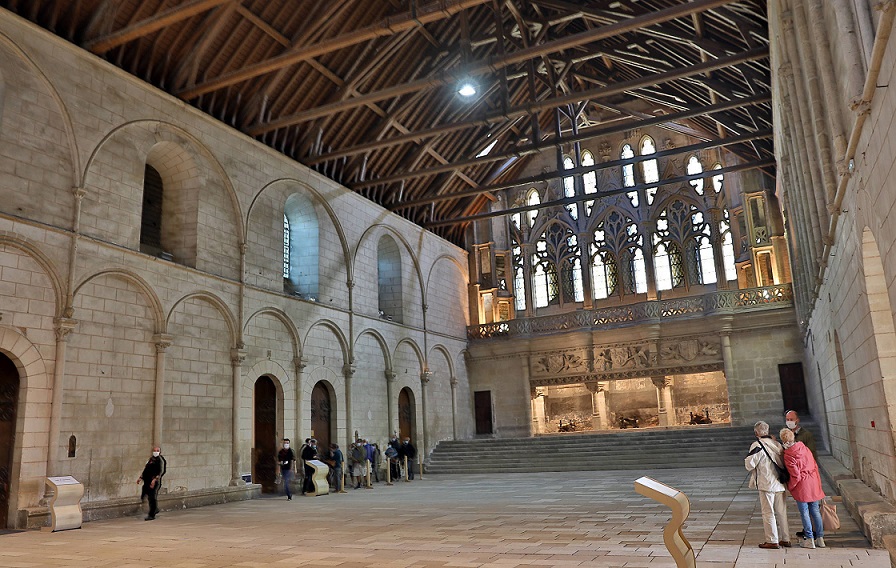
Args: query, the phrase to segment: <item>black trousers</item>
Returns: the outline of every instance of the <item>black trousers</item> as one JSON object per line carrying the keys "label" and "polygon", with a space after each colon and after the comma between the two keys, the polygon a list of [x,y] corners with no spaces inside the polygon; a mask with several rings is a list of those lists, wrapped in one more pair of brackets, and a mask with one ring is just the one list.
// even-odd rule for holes
{"label": "black trousers", "polygon": [[148,517],[155,517],[158,511],[156,494],[157,492],[157,487],[150,487],[150,483],[144,482],[142,487],[141,500],[148,499],[149,505]]}
{"label": "black trousers", "polygon": [[310,466],[305,465],[304,470],[303,493],[315,493],[315,487],[312,478],[315,470]]}

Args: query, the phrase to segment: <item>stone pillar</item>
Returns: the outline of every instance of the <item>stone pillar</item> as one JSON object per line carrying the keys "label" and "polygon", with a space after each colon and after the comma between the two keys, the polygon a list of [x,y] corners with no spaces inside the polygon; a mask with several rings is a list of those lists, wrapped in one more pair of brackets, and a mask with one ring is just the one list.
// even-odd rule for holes
{"label": "stone pillar", "polygon": [[739,425],[741,420],[740,403],[736,390],[734,375],[733,361],[733,357],[730,339],[730,331],[723,331],[721,335],[721,342],[724,372],[728,391],[731,420],[731,425]]}
{"label": "stone pillar", "polygon": [[452,438],[456,440],[457,438],[457,387],[458,381],[455,377],[451,377],[450,380],[451,394],[452,416]]}
{"label": "stone pillar", "polygon": [[586,383],[586,387],[591,392],[593,412],[592,413],[592,426],[594,430],[605,430],[609,428],[609,419],[606,398],[606,393],[607,383],[597,382]]}
{"label": "stone pillar", "polygon": [[294,358],[294,364],[296,380],[295,389],[295,435],[294,439],[297,445],[299,440],[303,440],[302,431],[302,407],[303,403],[302,396],[303,389],[302,384],[304,370],[307,366],[307,359],[300,356]]}
{"label": "stone pillar", "polygon": [[246,353],[241,343],[238,347],[231,350],[232,376],[232,444],[231,477],[230,485],[241,485],[243,482],[240,473],[240,457],[239,444],[240,406],[241,366],[246,357]]}
{"label": "stone pillar", "polygon": [[344,379],[345,383],[345,414],[346,434],[345,447],[349,448],[351,444],[354,440],[352,436],[352,413],[351,386],[352,378],[356,370],[354,366],[350,364],[346,364],[343,368]]}
{"label": "stone pillar", "polygon": [[394,384],[396,376],[395,372],[391,370],[386,370],[385,372],[387,397],[387,409],[388,433],[391,437],[392,432],[398,432],[398,426],[395,415],[395,407],[398,404],[393,404],[393,396]]}
{"label": "stone pillar", "polygon": [[59,475],[59,445],[64,387],[65,366],[68,337],[77,325],[75,320],[67,318],[57,318],[55,321],[56,347],[50,425],[48,445],[48,460],[47,475]]}
{"label": "stone pillar", "polygon": [[166,353],[167,349],[173,342],[173,336],[162,333],[153,335],[153,339],[156,350],[156,356],[154,406],[153,423],[153,445],[161,447],[163,439],[164,388],[165,381]]}
{"label": "stone pillar", "polygon": [[546,429],[545,394],[544,388],[540,387],[534,387],[531,389],[532,413],[532,435],[544,433]]}
{"label": "stone pillar", "polygon": [[429,370],[425,370],[421,372],[421,397],[422,419],[422,448],[418,448],[419,456],[424,457],[426,456],[425,450],[428,448],[428,429],[426,396],[427,392],[426,386],[432,380],[433,372]]}
{"label": "stone pillar", "polygon": [[674,409],[672,405],[672,397],[671,393],[672,383],[671,377],[659,376],[650,378],[657,390],[657,394],[659,415],[659,426],[667,426],[674,425],[675,421],[674,413]]}

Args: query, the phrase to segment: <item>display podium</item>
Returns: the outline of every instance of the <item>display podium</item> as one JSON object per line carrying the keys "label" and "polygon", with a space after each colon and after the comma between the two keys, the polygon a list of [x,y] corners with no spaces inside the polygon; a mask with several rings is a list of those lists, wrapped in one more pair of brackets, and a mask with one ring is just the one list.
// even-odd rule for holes
{"label": "display podium", "polygon": [[51,515],[51,526],[44,529],[54,532],[65,530],[81,528],[83,519],[80,501],[84,494],[84,486],[71,476],[62,476],[60,477],[46,477],[46,486],[54,491],[49,507]]}
{"label": "display podium", "polygon": [[684,493],[649,477],[644,476],[634,481],[634,487],[637,493],[655,500],[669,507],[672,512],[672,518],[663,531],[664,542],[678,568],[695,568],[696,563],[694,550],[684,535],[681,527],[689,515],[690,507],[689,500]]}
{"label": "display podium", "polygon": [[313,496],[329,494],[329,484],[327,477],[329,470],[329,466],[320,460],[308,460],[304,462],[313,469],[312,481],[314,488],[314,492],[310,494]]}

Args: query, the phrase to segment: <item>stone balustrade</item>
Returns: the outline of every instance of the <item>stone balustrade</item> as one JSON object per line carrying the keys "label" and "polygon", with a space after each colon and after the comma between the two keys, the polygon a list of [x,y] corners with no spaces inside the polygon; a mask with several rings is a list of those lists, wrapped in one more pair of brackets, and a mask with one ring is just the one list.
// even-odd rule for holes
{"label": "stone balustrade", "polygon": [[705,295],[652,301],[588,310],[578,310],[567,313],[541,317],[525,318],[468,327],[468,338],[473,340],[521,336],[578,329],[607,329],[639,323],[722,313],[736,313],[759,310],[789,308],[793,307],[793,291],[790,283],[772,286],[733,290],[716,291]]}

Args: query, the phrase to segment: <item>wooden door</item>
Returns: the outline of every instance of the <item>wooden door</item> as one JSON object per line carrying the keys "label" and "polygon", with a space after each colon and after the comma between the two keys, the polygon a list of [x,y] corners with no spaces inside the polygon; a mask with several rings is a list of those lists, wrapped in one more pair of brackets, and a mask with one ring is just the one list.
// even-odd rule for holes
{"label": "wooden door", "polygon": [[311,421],[312,435],[318,442],[318,453],[322,456],[328,451],[332,438],[331,426],[332,408],[331,400],[329,391],[323,382],[318,382],[314,387],[312,391],[311,402]]}
{"label": "wooden door", "polygon": [[794,410],[800,415],[806,415],[809,413],[807,396],[801,362],[778,365],[780,383],[781,385],[782,399],[785,410]]}
{"label": "wooden door", "polygon": [[15,432],[19,385],[19,375],[14,363],[6,356],[0,354],[0,529],[7,528],[9,508],[9,502],[12,480],[13,453],[15,442]]}
{"label": "wooden door", "polygon": [[276,492],[276,466],[277,439],[276,423],[277,419],[276,388],[272,380],[268,377],[261,377],[255,382],[254,401],[254,427],[255,435],[253,456],[254,460],[254,469],[253,482],[262,485],[262,491],[266,493]]}
{"label": "wooden door", "polygon": [[493,434],[493,421],[492,414],[491,395],[490,391],[476,391],[474,394],[475,418],[476,424],[476,434]]}
{"label": "wooden door", "polygon": [[414,443],[414,436],[415,412],[412,399],[412,394],[409,388],[406,387],[401,389],[398,399],[399,438],[402,441],[405,437],[410,438]]}

